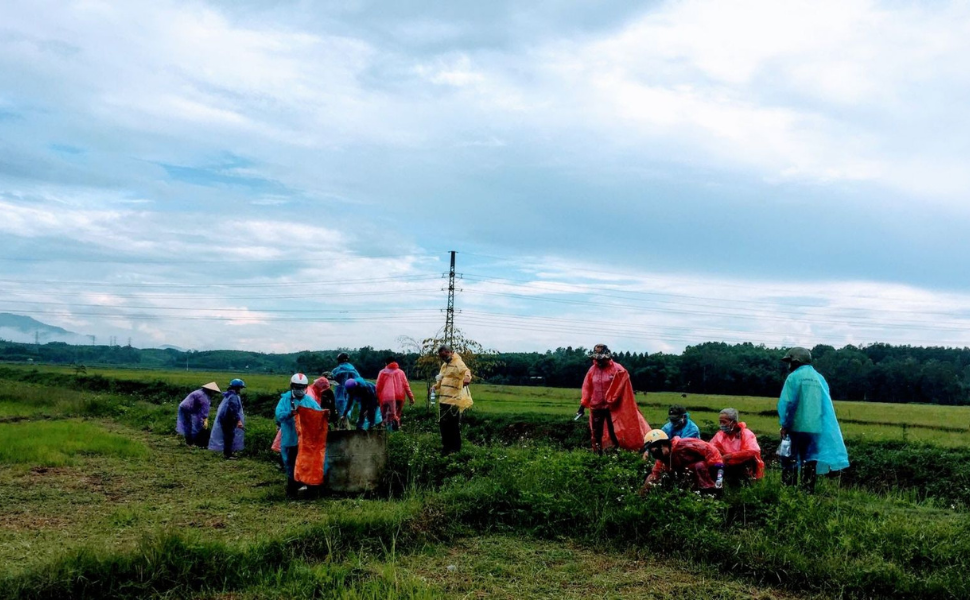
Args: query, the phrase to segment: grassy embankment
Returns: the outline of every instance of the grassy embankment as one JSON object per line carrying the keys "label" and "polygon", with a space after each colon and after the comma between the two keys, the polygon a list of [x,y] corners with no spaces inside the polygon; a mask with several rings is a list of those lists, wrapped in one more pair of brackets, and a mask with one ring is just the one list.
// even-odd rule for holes
{"label": "grassy embankment", "polygon": [[[312,595],[359,597],[429,597],[445,593],[562,597],[587,595],[643,596],[647,584],[655,597],[744,597],[804,593],[853,597],[961,597],[970,592],[962,574],[970,563],[970,520],[961,505],[950,509],[949,489],[920,486],[931,491],[881,494],[826,483],[815,499],[781,489],[774,474],[762,485],[729,494],[721,503],[672,492],[640,500],[634,493],[645,468],[633,455],[602,459],[564,448],[583,444],[582,425],[558,418],[558,405],[546,414],[516,414],[520,396],[534,390],[477,389],[478,412],[467,420],[469,438],[490,442],[449,460],[437,458],[431,420],[413,411],[411,434],[394,436],[387,490],[371,499],[330,499],[315,503],[283,503],[279,476],[261,455],[226,465],[208,452],[182,449],[171,433],[175,404],[145,402],[136,397],[48,387],[0,379],[0,426],[9,437],[31,426],[76,422],[128,440],[145,453],[122,456],[107,446],[74,446],[64,467],[9,463],[0,466],[0,526],[5,530],[0,555],[6,571],[0,594],[9,597],[54,597],[86,593],[90,597],[135,597],[152,594],[186,597],[232,592],[240,597],[299,597]],[[957,451],[914,445],[854,444],[861,486],[876,488],[885,483],[883,459],[902,477],[899,463],[915,455],[929,464],[968,458]],[[272,437],[271,423],[253,414],[249,443],[258,447]],[[524,402],[532,407],[551,399],[572,411],[571,392],[540,392]],[[704,398],[717,408],[724,399]]]}

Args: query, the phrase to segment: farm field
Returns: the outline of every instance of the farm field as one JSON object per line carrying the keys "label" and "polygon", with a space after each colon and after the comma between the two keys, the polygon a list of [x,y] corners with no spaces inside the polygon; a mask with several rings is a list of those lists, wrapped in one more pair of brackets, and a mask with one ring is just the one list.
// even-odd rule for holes
{"label": "farm field", "polygon": [[[962,489],[970,488],[970,453],[958,449],[959,439],[917,439],[924,432],[966,435],[932,428],[955,427],[967,414],[963,408],[839,403],[836,410],[860,428],[849,448],[857,469],[849,479],[825,481],[815,498],[781,488],[775,470],[759,485],[730,492],[721,502],[673,492],[639,498],[635,493],[648,467],[637,456],[595,457],[585,450],[583,423],[574,423],[576,391],[475,385],[476,408],[466,422],[467,446],[458,456],[440,459],[433,416],[420,406],[405,412],[406,433],[391,436],[388,486],[370,497],[288,502],[268,445],[276,429],[259,403],[247,415],[247,450],[239,461],[228,463],[209,451],[186,448],[173,433],[176,405],[184,392],[207,379],[226,380],[229,374],[149,372],[173,387],[153,387],[143,395],[87,391],[67,370],[39,370],[57,376],[57,386],[17,379],[32,374],[19,368],[0,372],[0,445],[0,505],[0,598],[105,597],[234,598],[377,597],[616,598],[954,598],[970,592],[963,573],[970,567],[970,516]],[[661,424],[668,403],[685,402],[702,428],[709,431],[720,407],[734,405],[769,432],[776,429],[771,399],[649,393],[638,400],[651,423]],[[913,478],[919,470],[885,474],[888,466],[912,463],[953,468],[933,472],[937,487]],[[284,377],[249,378],[250,393],[272,395]],[[110,379],[141,381],[147,372],[90,371]],[[901,426],[908,422],[927,426],[909,428],[904,439]],[[554,439],[543,432],[560,430],[569,434]]]}
{"label": "farm field", "polygon": [[[951,406],[845,401],[836,401],[836,409],[846,439],[882,441],[924,442],[945,447],[970,447],[970,406]],[[683,397],[680,393],[666,392],[638,393],[638,402],[644,415],[652,425],[658,426],[666,421],[666,409],[672,404],[685,404],[701,430],[713,435],[717,426],[718,412],[729,405],[741,411],[743,420],[760,435],[773,435],[778,429],[775,410],[778,398],[692,394]],[[579,404],[579,390],[539,387],[500,386],[476,384],[473,392],[476,402],[475,411],[487,414],[527,414],[561,415],[564,420],[572,419]],[[89,368],[86,373],[126,381],[146,381],[159,380],[178,386],[192,387],[213,379],[223,386],[238,373],[167,371]],[[287,377],[277,375],[245,375],[249,393],[274,395],[286,390]],[[71,367],[55,366],[26,367],[17,365],[17,370],[72,376],[74,372]],[[411,382],[420,405],[424,386],[423,382]],[[0,416],[7,410],[16,410],[0,403]]]}

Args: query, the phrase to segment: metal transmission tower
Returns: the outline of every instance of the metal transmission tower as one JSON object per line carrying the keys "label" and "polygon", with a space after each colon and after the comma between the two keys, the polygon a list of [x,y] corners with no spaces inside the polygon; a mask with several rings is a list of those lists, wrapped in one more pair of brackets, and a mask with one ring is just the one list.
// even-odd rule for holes
{"label": "metal transmission tower", "polygon": [[446,312],[446,322],[444,330],[444,342],[450,346],[454,344],[454,326],[456,279],[462,276],[456,273],[456,251],[450,251],[450,270],[448,276],[449,283],[448,288],[448,298]]}

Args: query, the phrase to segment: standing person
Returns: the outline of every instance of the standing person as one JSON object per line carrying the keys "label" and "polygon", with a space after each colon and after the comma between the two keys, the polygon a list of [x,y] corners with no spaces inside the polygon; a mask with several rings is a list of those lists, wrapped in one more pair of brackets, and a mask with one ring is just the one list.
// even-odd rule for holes
{"label": "standing person", "polygon": [[725,477],[730,481],[749,481],[763,479],[765,466],[762,458],[761,449],[754,432],[747,428],[746,423],[739,421],[739,415],[737,410],[733,408],[725,408],[719,414],[719,431],[709,442],[721,453],[725,466]]}
{"label": "standing person", "polygon": [[232,453],[242,451],[244,447],[244,434],[245,418],[240,394],[246,386],[241,379],[233,379],[230,383],[228,389],[223,395],[223,399],[218,408],[215,423],[210,437],[209,450],[222,451],[226,460],[236,460]]}
{"label": "standing person", "polygon": [[385,362],[386,368],[381,371],[376,382],[376,389],[382,415],[386,428],[390,431],[400,431],[401,419],[405,398],[409,399],[410,405],[414,406],[414,397],[406,375],[399,367],[398,363],[392,358],[387,358]]}
{"label": "standing person", "polygon": [[[297,428],[297,418],[301,410],[321,411],[320,407],[314,399],[307,395],[308,379],[303,373],[297,373],[290,378],[290,390],[282,394],[275,411],[275,420],[281,431],[281,455],[287,476],[286,496],[291,499],[296,498],[299,486],[296,475],[300,438]],[[321,479],[323,466],[321,462]]]}
{"label": "standing person", "polygon": [[211,401],[222,393],[216,382],[209,382],[188,395],[179,405],[176,428],[177,433],[182,434],[185,438],[186,446],[197,446],[202,443],[201,436],[204,430],[208,428],[208,418],[211,406]]}
{"label": "standing person", "polygon": [[675,437],[701,439],[699,428],[690,418],[690,414],[684,406],[678,405],[670,406],[668,413],[668,422],[663,425],[662,429],[667,435],[671,439]]}
{"label": "standing person", "polygon": [[439,407],[439,426],[442,443],[442,454],[446,455],[460,451],[462,443],[460,425],[461,413],[473,404],[470,395],[465,388],[469,385],[472,379],[472,374],[459,355],[448,345],[441,345],[438,350],[438,357],[443,362],[435,385]]}
{"label": "standing person", "polygon": [[716,493],[723,486],[723,460],[721,454],[713,445],[698,439],[669,438],[662,430],[652,430],[644,437],[643,454],[644,460],[654,459],[656,462],[640,493],[645,493],[660,483],[665,474],[678,474],[690,477],[693,489],[702,493]]}
{"label": "standing person", "polygon": [[582,416],[588,407],[590,411],[590,426],[592,449],[598,454],[603,454],[604,443],[608,440],[614,448],[622,448],[635,451],[641,448],[644,437],[651,429],[637,407],[635,396],[629,374],[625,368],[613,361],[612,354],[606,344],[599,344],[594,347],[591,356],[593,363],[586,375],[582,389],[582,400],[578,415]]}
{"label": "standing person", "polygon": [[353,408],[353,403],[349,401],[347,391],[344,385],[349,378],[362,379],[361,375],[349,361],[349,355],[342,351],[337,357],[338,366],[331,371],[332,379],[338,384],[335,388],[335,401],[337,414],[341,421],[346,425]]}
{"label": "standing person", "polygon": [[790,455],[782,457],[782,483],[791,486],[797,485],[799,464],[801,467],[801,483],[804,490],[812,494],[815,489],[817,475],[844,469],[849,466],[848,456],[827,382],[811,365],[813,360],[810,350],[800,347],[794,347],[789,350],[782,360],[789,365],[789,374],[784,385],[778,404],[782,440],[790,439]]}
{"label": "standing person", "polygon": [[370,430],[382,422],[379,417],[379,401],[375,385],[361,378],[349,378],[344,384],[348,394],[348,404],[355,403],[360,406],[356,427],[358,431]]}

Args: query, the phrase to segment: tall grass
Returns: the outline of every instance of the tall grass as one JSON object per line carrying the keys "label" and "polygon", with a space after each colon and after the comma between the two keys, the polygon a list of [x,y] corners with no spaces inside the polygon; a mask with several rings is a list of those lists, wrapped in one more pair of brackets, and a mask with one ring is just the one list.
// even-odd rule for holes
{"label": "tall grass", "polygon": [[74,464],[77,454],[93,454],[132,458],[146,456],[148,451],[144,444],[118,434],[109,432],[98,424],[76,420],[40,421],[20,423],[0,423],[0,464],[24,464],[33,466],[52,467]]}

